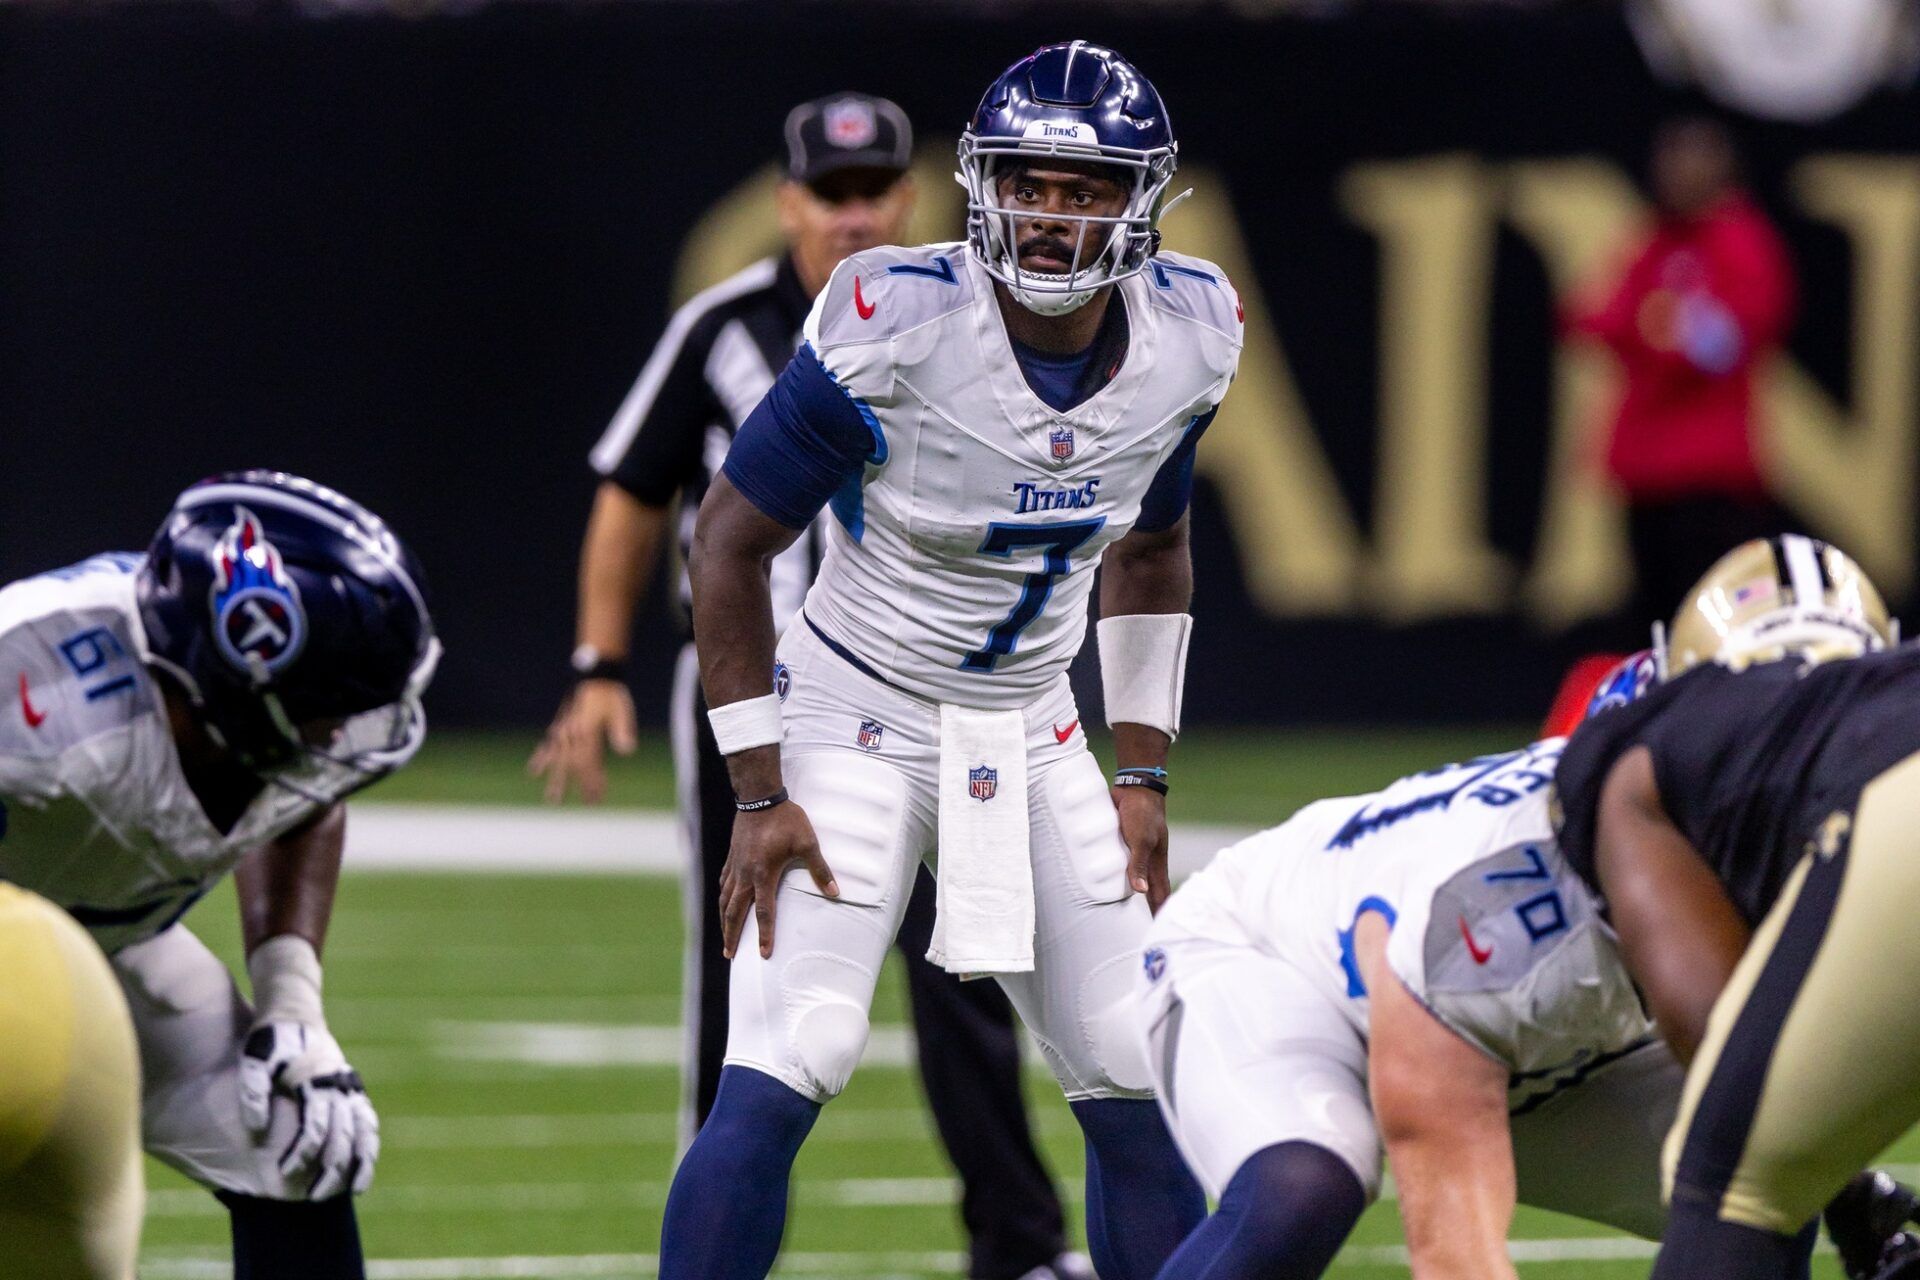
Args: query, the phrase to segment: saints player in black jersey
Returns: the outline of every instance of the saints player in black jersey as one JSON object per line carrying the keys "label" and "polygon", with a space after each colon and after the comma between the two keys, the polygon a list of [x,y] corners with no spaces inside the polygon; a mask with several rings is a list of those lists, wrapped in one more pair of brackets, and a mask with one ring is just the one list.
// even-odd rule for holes
{"label": "saints player in black jersey", "polygon": [[[1691,1071],[1663,1162],[1671,1213],[1654,1280],[1788,1277],[1802,1264],[1810,1221],[1880,1151],[1920,1118],[1920,1010],[1905,988],[1920,951],[1912,914],[1920,877],[1920,648],[1900,648],[1879,595],[1849,558],[1809,538],[1785,537],[1744,544],[1719,562],[1685,603],[1664,649],[1667,682],[1638,702],[1589,722],[1574,735],[1555,776],[1566,859],[1604,898],[1625,958],[1663,1034]],[[1846,1213],[1881,1184],[1856,1180],[1830,1216],[1850,1275],[1904,1276],[1915,1263],[1911,1239],[1885,1240],[1912,1205],[1904,1200],[1868,1241]]]}

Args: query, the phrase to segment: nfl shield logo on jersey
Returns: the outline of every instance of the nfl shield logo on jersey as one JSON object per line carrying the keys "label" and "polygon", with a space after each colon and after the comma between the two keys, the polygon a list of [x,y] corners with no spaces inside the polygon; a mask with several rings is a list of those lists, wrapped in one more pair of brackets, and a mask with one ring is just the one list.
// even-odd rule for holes
{"label": "nfl shield logo on jersey", "polygon": [[982,766],[969,769],[969,790],[972,797],[983,802],[991,800],[997,794],[997,771],[994,767]]}
{"label": "nfl shield logo on jersey", "polygon": [[1070,459],[1074,452],[1074,431],[1069,425],[1052,428],[1049,435],[1050,455],[1055,462],[1063,462]]}
{"label": "nfl shield logo on jersey", "polygon": [[862,720],[857,731],[857,745],[869,752],[875,752],[880,749],[884,728],[879,722],[871,720]]}

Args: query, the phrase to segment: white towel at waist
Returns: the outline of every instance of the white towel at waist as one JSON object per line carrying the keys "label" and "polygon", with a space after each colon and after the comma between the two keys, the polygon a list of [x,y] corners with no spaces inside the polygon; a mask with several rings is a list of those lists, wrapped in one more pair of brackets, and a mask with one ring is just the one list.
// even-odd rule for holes
{"label": "white towel at waist", "polygon": [[939,773],[939,824],[936,919],[927,959],[948,971],[963,975],[1027,972],[1034,968],[1035,907],[1029,843],[1025,720],[1021,711],[981,711],[942,704]]}

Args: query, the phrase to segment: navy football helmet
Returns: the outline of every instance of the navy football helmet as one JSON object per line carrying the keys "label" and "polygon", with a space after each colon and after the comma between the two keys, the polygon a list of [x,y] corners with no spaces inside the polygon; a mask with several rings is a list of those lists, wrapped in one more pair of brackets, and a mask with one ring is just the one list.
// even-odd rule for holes
{"label": "navy football helmet", "polygon": [[[1086,303],[1099,288],[1143,271],[1158,246],[1162,198],[1176,168],[1177,146],[1165,105],[1151,83],[1117,52],[1082,41],[1046,46],[1008,68],[986,91],[960,141],[958,180],[968,192],[968,240],[972,252],[993,277],[1005,284],[1022,305],[1041,314],[1065,314]],[[1058,215],[1080,225],[1073,259],[1066,274],[1031,272],[1020,267],[1013,212],[1001,208],[996,178],[1002,164],[1038,157],[1096,163],[1121,169],[1132,193],[1120,216]],[[1099,246],[1083,264],[1081,257],[1094,244]]]}
{"label": "navy football helmet", "polygon": [[380,518],[334,490],[284,473],[252,469],[217,475],[184,491],[150,545],[136,585],[149,662],[172,678],[191,701],[195,717],[238,762],[264,779],[323,801],[335,800],[383,776],[411,757],[426,729],[420,699],[440,656],[418,563]]}

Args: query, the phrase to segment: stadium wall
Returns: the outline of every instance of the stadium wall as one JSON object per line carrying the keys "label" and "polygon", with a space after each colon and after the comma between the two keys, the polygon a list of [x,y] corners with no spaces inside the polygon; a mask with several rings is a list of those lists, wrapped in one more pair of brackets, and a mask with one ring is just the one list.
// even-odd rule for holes
{"label": "stadium wall", "polygon": [[[1441,13],[1398,8],[1318,21],[1060,8],[981,20],[955,11],[742,2],[719,5],[498,6],[464,16],[304,18],[285,11],[186,5],[70,9],[0,6],[0,477],[0,579],[145,540],[174,490],[232,465],[281,465],[338,485],[389,516],[427,561],[450,653],[432,700],[443,723],[530,724],[548,716],[564,684],[578,542],[592,485],[584,454],[639,368],[673,301],[769,247],[768,164],[786,107],[806,96],[853,86],[899,99],[923,133],[921,234],[951,239],[962,215],[949,149],[979,90],[1004,63],[1037,43],[1075,35],[1113,43],[1153,76],[1170,102],[1194,199],[1168,219],[1169,245],[1221,261],[1246,300],[1249,342],[1240,383],[1203,449],[1195,520],[1199,587],[1190,716],[1218,722],[1521,719],[1538,712],[1570,654],[1621,635],[1602,622],[1627,590],[1621,517],[1588,464],[1611,375],[1603,362],[1555,341],[1553,298],[1610,261],[1640,208],[1632,177],[1656,121],[1690,103],[1651,78],[1617,14],[1591,9]],[[1798,255],[1804,299],[1788,358],[1769,376],[1770,453],[1783,490],[1812,528],[1844,542],[1904,601],[1915,580],[1915,376],[1920,339],[1920,100],[1884,92],[1831,125],[1747,128],[1752,181]],[[672,628],[657,609],[642,647],[642,700],[664,701]]]}

